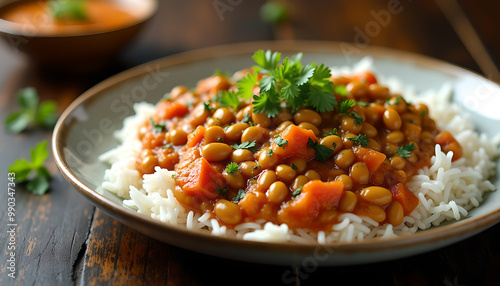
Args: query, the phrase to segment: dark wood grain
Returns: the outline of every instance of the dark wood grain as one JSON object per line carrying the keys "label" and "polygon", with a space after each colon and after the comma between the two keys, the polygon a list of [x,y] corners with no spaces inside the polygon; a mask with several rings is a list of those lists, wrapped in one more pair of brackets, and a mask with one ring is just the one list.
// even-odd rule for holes
{"label": "dark wood grain", "polygon": [[[500,225],[495,226],[473,237],[445,248],[411,257],[382,263],[339,267],[316,267],[309,265],[270,266],[233,261],[191,252],[159,242],[123,225],[92,206],[67,183],[58,172],[53,161],[49,160],[48,166],[53,176],[50,192],[43,196],[31,195],[20,185],[16,186],[17,256],[17,280],[7,277],[6,260],[8,237],[7,229],[6,192],[0,192],[0,245],[3,254],[0,263],[0,285],[259,285],[321,285],[325,284],[418,285],[500,285]],[[61,111],[82,92],[111,75],[138,64],[174,53],[207,46],[246,41],[279,39],[332,40],[355,44],[356,40],[360,49],[363,43],[399,49],[431,56],[481,72],[476,62],[433,0],[415,1],[379,1],[359,0],[316,1],[289,0],[289,17],[287,22],[273,27],[259,20],[259,8],[266,0],[252,1],[166,1],[162,0],[157,14],[136,41],[125,50],[118,62],[104,70],[90,74],[56,74],[34,69],[23,55],[16,53],[5,43],[0,43],[0,113],[3,117],[18,106],[13,95],[20,87],[33,86],[37,88],[42,99],[57,99]],[[500,58],[495,28],[500,24],[500,19],[494,14],[499,4],[482,2],[478,4],[466,1],[458,1],[497,65]],[[8,164],[17,158],[26,157],[30,149],[42,140],[50,140],[51,131],[35,130],[18,135],[7,134],[2,124],[0,128],[0,161],[1,187],[5,189]],[[374,18],[390,10],[388,4],[396,2],[402,7],[398,13],[391,13],[388,22]],[[375,23],[379,23],[380,29],[363,39],[359,34]],[[224,13],[214,7],[216,3],[233,3]]]}

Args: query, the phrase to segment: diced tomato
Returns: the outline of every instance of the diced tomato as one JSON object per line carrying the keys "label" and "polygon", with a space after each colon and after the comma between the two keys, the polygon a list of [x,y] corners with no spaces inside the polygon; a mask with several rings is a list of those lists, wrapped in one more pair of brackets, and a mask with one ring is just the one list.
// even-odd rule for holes
{"label": "diced tomato", "polygon": [[157,111],[155,118],[155,122],[162,120],[166,120],[171,119],[175,117],[182,117],[188,113],[189,111],[188,107],[180,103],[176,102],[169,101],[163,100],[158,104]]}
{"label": "diced tomato", "polygon": [[312,130],[304,129],[292,124],[283,131],[280,136],[280,137],[288,142],[284,145],[280,146],[276,143],[276,137],[272,145],[272,149],[276,155],[280,158],[297,157],[301,157],[307,160],[313,159],[316,155],[316,151],[312,148],[307,148],[307,142],[311,139],[316,142],[317,138]]}
{"label": "diced tomato", "polygon": [[390,189],[393,195],[393,200],[398,201],[402,206],[404,211],[404,215],[406,216],[410,214],[417,206],[419,202],[419,200],[417,196],[402,183],[398,183]]}
{"label": "diced tomato", "polygon": [[184,182],[183,189],[188,195],[211,199],[215,198],[217,196],[216,189],[224,186],[224,177],[214,168],[210,164],[207,160],[202,157],[200,157],[193,162],[192,167],[188,173],[186,178],[184,178]]}
{"label": "diced tomato", "polygon": [[319,180],[312,180],[305,184],[299,196],[294,199],[283,207],[279,215],[281,221],[291,225],[295,225],[298,223],[313,219],[319,215],[321,211],[327,211],[337,208],[340,200],[344,192],[344,184],[340,181],[323,182]]}
{"label": "diced tomato", "polygon": [[370,173],[374,173],[384,161],[386,159],[386,155],[382,153],[369,148],[362,147],[358,146],[354,146],[353,149],[357,161],[365,163]]}
{"label": "diced tomato", "polygon": [[444,153],[447,153],[451,151],[453,152],[453,156],[452,161],[455,161],[459,159],[463,156],[463,152],[462,148],[458,142],[456,140],[451,133],[445,131],[441,133],[437,136],[435,140],[437,144],[441,145],[442,149]]}
{"label": "diced tomato", "polygon": [[203,140],[206,129],[205,127],[200,125],[200,126],[197,127],[192,133],[188,134],[188,137],[186,146],[189,148],[191,148],[197,145]]}

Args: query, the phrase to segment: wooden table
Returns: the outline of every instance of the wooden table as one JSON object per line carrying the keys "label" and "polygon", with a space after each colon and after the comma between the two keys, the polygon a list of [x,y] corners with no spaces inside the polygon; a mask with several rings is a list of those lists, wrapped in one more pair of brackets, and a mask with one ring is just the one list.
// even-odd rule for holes
{"label": "wooden table", "polygon": [[[172,285],[261,284],[311,285],[343,283],[386,285],[500,285],[500,224],[474,237],[436,251],[394,261],[356,266],[316,268],[310,265],[271,266],[231,261],[202,255],[174,247],[144,236],[109,217],[85,200],[59,173],[52,159],[47,163],[53,177],[50,192],[42,196],[36,196],[26,191],[23,185],[16,185],[16,280],[8,277],[7,260],[9,236],[7,223],[7,166],[17,158],[27,157],[30,149],[42,140],[51,140],[51,131],[35,130],[16,135],[8,133],[0,126],[1,173],[0,214],[1,227],[0,244],[3,253],[0,263],[0,285],[149,285],[168,284]],[[500,49],[496,28],[500,23],[498,15],[500,4],[466,1],[386,1],[314,1],[291,0],[288,22],[272,27],[259,19],[259,10],[264,1],[230,1],[224,0],[202,1],[162,1],[159,11],[140,36],[120,57],[120,64],[93,74],[76,76],[49,74],[35,70],[25,56],[14,52],[4,43],[0,43],[0,107],[2,118],[10,111],[18,108],[14,95],[20,87],[35,86],[43,99],[57,99],[61,111],[81,93],[93,85],[115,73],[141,63],[174,53],[201,47],[244,41],[281,39],[305,39],[342,41],[390,47],[428,55],[471,69],[497,80]]]}

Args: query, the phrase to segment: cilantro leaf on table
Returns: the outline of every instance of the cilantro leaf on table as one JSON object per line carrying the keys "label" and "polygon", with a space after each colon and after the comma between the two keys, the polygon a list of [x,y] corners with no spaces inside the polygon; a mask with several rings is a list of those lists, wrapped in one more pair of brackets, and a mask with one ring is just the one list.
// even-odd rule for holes
{"label": "cilantro leaf on table", "polygon": [[6,116],[4,124],[6,129],[10,132],[15,134],[19,133],[32,126],[37,127],[41,127],[46,129],[50,129],[54,127],[58,118],[56,101],[45,101],[39,104],[39,97],[37,91],[32,87],[28,87],[22,89],[17,92],[17,99],[21,109],[10,113]]}
{"label": "cilantro leaf on table", "polygon": [[[36,147],[30,150],[31,162],[30,162],[24,158],[20,160],[16,159],[14,163],[9,166],[8,173],[15,173],[15,177],[18,182],[27,182],[27,189],[31,192],[37,195],[43,195],[49,189],[50,185],[49,181],[51,176],[47,169],[43,165],[49,154],[47,147],[47,141],[43,141],[34,146]],[[34,170],[35,176],[30,179],[30,175]]]}

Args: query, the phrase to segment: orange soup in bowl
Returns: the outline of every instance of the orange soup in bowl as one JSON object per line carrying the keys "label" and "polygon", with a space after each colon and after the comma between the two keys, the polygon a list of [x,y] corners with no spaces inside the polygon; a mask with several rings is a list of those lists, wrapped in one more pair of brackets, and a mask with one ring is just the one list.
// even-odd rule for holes
{"label": "orange soup in bowl", "polygon": [[119,3],[119,1],[97,0],[76,1],[66,0],[49,1],[45,0],[40,0],[36,1],[19,1],[12,4],[5,8],[0,14],[0,18],[10,22],[21,24],[23,28],[33,33],[52,35],[85,34],[96,33],[118,29],[128,26],[139,19],[131,12],[126,9],[125,5]]}

